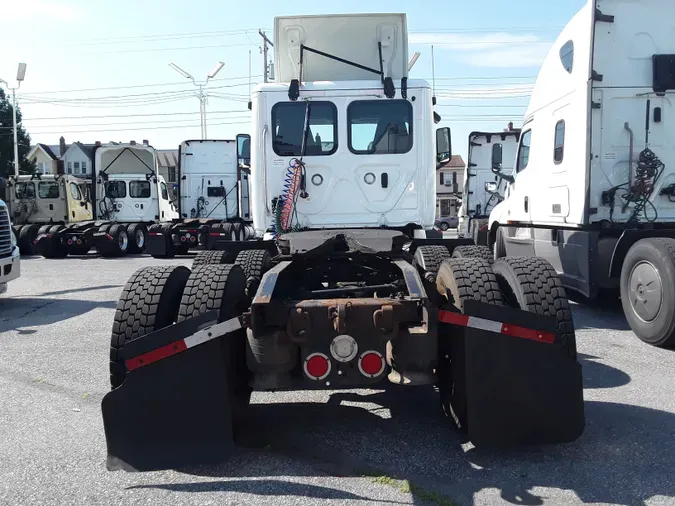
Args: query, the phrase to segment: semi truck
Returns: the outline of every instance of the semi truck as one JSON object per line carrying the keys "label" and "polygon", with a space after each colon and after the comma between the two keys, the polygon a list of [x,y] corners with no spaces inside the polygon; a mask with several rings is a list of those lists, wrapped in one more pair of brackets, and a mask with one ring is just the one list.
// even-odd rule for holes
{"label": "semi truck", "polygon": [[514,160],[520,133],[519,129],[513,129],[510,123],[509,129],[499,132],[472,132],[468,139],[468,148],[467,163],[464,173],[464,186],[462,194],[462,203],[459,210],[458,237],[470,237],[477,245],[487,245],[487,236],[489,216],[493,208],[503,200],[503,194],[506,184],[493,170],[492,165],[493,152],[500,151],[505,164],[502,168],[505,172],[513,167],[508,165]]}
{"label": "semi truck", "polygon": [[252,94],[251,211],[257,240],[246,241],[234,260],[216,258],[206,265],[145,267],[132,274],[119,298],[112,330],[110,354],[111,391],[104,396],[101,407],[107,448],[107,469],[145,471],[225,461],[247,425],[247,409],[252,391],[335,389],[382,386],[439,388],[439,424],[444,416],[478,446],[565,442],[577,439],[584,428],[582,380],[569,304],[556,271],[543,259],[508,257],[492,262],[474,255],[481,249],[468,239],[442,239],[434,230],[436,170],[449,162],[452,151],[450,127],[434,127],[442,119],[434,110],[432,87],[424,80],[408,79],[409,64],[405,13],[275,17],[274,44],[277,82],[258,85]]}
{"label": "semi truck", "polygon": [[637,0],[630,2],[611,0],[589,0],[562,30],[541,67],[525,115],[513,171],[502,167],[498,152],[493,159],[494,170],[508,183],[504,200],[490,213],[489,238],[496,259],[509,255],[543,258],[555,268],[567,289],[575,291],[592,302],[619,295],[624,313],[633,332],[643,341],[654,346],[675,346],[675,136],[675,122],[668,115],[675,112],[670,99],[675,88],[675,41],[671,36],[675,6],[669,0]]}
{"label": "semi truck", "polygon": [[21,273],[20,258],[20,252],[18,244],[18,239],[12,228],[11,216],[7,205],[4,200],[0,200],[0,294],[7,293],[8,283],[20,277]]}
{"label": "semi truck", "polygon": [[178,215],[175,219],[153,226],[149,231],[147,251],[155,258],[164,258],[186,253],[191,249],[213,249],[218,242],[226,248],[228,244],[251,239],[254,235],[250,206],[250,135],[240,134],[233,140],[186,140],[179,147],[179,163],[177,169],[177,199]]}
{"label": "semi truck", "polygon": [[[146,144],[132,143],[111,143],[95,147],[92,178],[84,184],[68,175],[40,176],[41,180],[49,177],[52,182],[40,181],[37,186],[51,184],[53,200],[60,203],[62,214],[47,217],[50,223],[39,228],[34,244],[39,253],[48,258],[58,258],[73,254],[85,254],[93,247],[103,256],[117,256],[143,252],[147,242],[148,228],[158,222],[170,221],[178,216],[170,198],[164,178],[156,173],[156,154],[154,149]],[[51,209],[53,205],[38,192],[37,205]]]}

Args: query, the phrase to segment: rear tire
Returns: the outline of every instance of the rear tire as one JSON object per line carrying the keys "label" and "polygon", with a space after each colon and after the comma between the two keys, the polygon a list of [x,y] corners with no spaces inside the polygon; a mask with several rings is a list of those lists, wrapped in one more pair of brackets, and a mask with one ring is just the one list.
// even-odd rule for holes
{"label": "rear tire", "polygon": [[129,243],[129,236],[124,225],[120,224],[114,224],[109,229],[107,233],[113,238],[103,245],[101,255],[105,257],[120,257],[125,255],[128,253]]}
{"label": "rear tire", "polygon": [[[237,265],[204,265],[194,270],[188,280],[183,293],[177,322],[214,310],[218,312],[218,321],[222,322],[239,316],[247,310],[249,305],[244,292],[246,281],[243,269]],[[250,402],[252,389],[249,385],[250,373],[246,364],[246,352],[247,342],[244,328],[221,338],[224,355],[227,359],[228,385],[233,416],[233,430],[237,430],[243,419],[245,411]]]}
{"label": "rear tire", "polygon": [[648,238],[637,241],[629,250],[623,262],[620,281],[621,302],[628,324],[639,339],[648,344],[660,347],[675,347],[675,287],[672,283],[675,279],[675,239],[667,238]]}
{"label": "rear tire", "polygon": [[574,325],[568,299],[560,278],[549,262],[542,258],[536,257],[504,257],[494,262],[492,267],[497,277],[500,287],[508,305],[515,308],[541,315],[555,316],[557,320],[557,329],[560,334],[558,345],[564,354],[572,358],[576,358],[576,346]]}
{"label": "rear tire", "polygon": [[128,242],[129,240],[128,249],[128,253],[133,254],[139,254],[143,252],[147,243],[148,231],[144,224],[140,223],[134,223],[127,226]]}
{"label": "rear tire", "polygon": [[198,253],[194,259],[192,264],[193,268],[205,265],[218,264],[226,264],[227,255],[227,251],[217,250],[212,250],[208,251],[203,251]]}
{"label": "rear tire", "polygon": [[21,228],[18,235],[18,242],[20,250],[21,255],[29,256],[34,255],[33,241],[35,240],[38,234],[39,226],[34,224],[30,225],[26,225]]}
{"label": "rear tire", "polygon": [[246,280],[246,285],[245,294],[251,299],[255,296],[264,273],[272,267],[272,258],[270,254],[267,250],[245,250],[240,252],[235,260],[234,264],[241,266],[244,272]]}
{"label": "rear tire", "polygon": [[502,227],[498,227],[496,234],[496,238],[494,248],[494,258],[497,259],[505,257],[507,255],[503,229]]}
{"label": "rear tire", "polygon": [[63,225],[53,225],[51,226],[43,227],[39,230],[47,229],[43,232],[46,234],[52,234],[51,238],[43,240],[40,245],[40,251],[43,257],[53,259],[65,258],[68,253],[65,247],[62,243],[60,233],[64,229]]}
{"label": "rear tire", "polygon": [[[445,299],[446,306],[451,303],[459,312],[463,312],[464,300],[472,300],[502,306],[504,302],[496,276],[488,262],[480,258],[452,258],[443,262],[439,268],[436,283],[437,290],[441,297]],[[464,349],[462,339],[453,343],[439,338],[439,349],[437,377],[441,406],[445,415],[453,421],[459,431],[467,432],[467,415],[466,392],[463,355]]]}
{"label": "rear tire", "polygon": [[490,249],[486,246],[470,245],[466,245],[462,246],[457,246],[453,251],[452,258],[481,258],[485,260],[491,265],[494,261],[493,254]]}
{"label": "rear tire", "polygon": [[191,271],[185,266],[154,266],[140,269],[133,274],[126,284],[119,299],[114,319],[111,341],[110,360],[110,380],[113,390],[123,382],[127,372],[121,353],[125,343],[171,325],[176,321],[183,291]]}
{"label": "rear tire", "polygon": [[[445,246],[437,245],[425,245],[417,247],[413,259],[413,266],[423,271],[425,276],[430,282],[435,283],[436,276],[439,268],[443,261],[450,258],[451,256],[448,250]],[[427,277],[427,273],[429,273],[430,277]]]}

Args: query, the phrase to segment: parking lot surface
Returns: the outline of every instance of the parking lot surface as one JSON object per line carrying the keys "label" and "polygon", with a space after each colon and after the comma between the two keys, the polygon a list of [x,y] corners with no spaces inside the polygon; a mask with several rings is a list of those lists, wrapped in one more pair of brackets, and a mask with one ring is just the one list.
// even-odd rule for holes
{"label": "parking lot surface", "polygon": [[645,346],[630,332],[619,308],[597,309],[574,305],[579,355],[585,381],[586,431],[576,443],[510,451],[478,451],[460,437],[443,418],[433,389],[396,387],[370,390],[254,394],[245,441],[230,461],[214,468],[146,473],[108,472],[105,467],[105,442],[99,403],[109,388],[108,366],[110,330],[117,299],[128,277],[139,267],[161,263],[192,265],[189,257],[164,262],[145,256],[111,260],[94,257],[50,260],[39,258],[22,258],[22,277],[11,283],[0,305],[0,504],[259,504],[263,505],[338,504],[511,504],[528,505],[551,504],[675,504],[675,352]]}

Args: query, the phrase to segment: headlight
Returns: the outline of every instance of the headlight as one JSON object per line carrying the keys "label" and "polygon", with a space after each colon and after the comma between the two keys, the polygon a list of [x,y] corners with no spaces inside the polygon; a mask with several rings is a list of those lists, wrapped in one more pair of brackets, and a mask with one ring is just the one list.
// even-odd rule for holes
{"label": "headlight", "polygon": [[15,234],[12,229],[11,235],[11,239],[12,249],[13,249],[17,246],[17,242]]}

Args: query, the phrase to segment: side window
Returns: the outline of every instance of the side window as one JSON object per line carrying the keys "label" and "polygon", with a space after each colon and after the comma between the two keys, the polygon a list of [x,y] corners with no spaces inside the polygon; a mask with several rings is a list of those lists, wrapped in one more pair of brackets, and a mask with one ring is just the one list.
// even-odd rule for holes
{"label": "side window", "polygon": [[527,167],[529,160],[530,147],[531,137],[531,130],[528,130],[522,135],[519,149],[517,167],[517,173],[523,170]]}
{"label": "side window", "polygon": [[125,181],[107,181],[105,184],[105,189],[106,197],[115,199],[116,198],[124,198],[127,196],[126,185]]}
{"label": "side window", "polygon": [[[280,156],[298,157],[302,156],[303,135],[307,106],[306,102],[282,102],[274,105],[271,112],[273,129],[273,148],[275,153]],[[337,149],[337,110],[334,104],[330,102],[312,101],[309,107],[309,122],[305,144],[305,155],[309,156],[332,155]]]}
{"label": "side window", "polygon": [[82,200],[82,197],[79,186],[75,183],[71,182],[69,186],[70,190],[71,196],[73,199],[78,201]]}
{"label": "side window", "polygon": [[443,171],[441,171],[439,172],[440,176],[440,184],[443,185],[445,184],[444,178],[445,174]]}
{"label": "side window", "polygon": [[564,153],[565,131],[565,123],[563,119],[556,124],[555,128],[554,151],[554,163],[559,164],[563,161]]}
{"label": "side window", "polygon": [[17,199],[31,198],[35,198],[35,186],[33,182],[17,182],[15,186],[15,195]]}
{"label": "side window", "polygon": [[560,52],[560,57],[562,65],[567,72],[571,74],[573,69],[574,55],[574,45],[572,40],[570,40],[561,47]]}
{"label": "side window", "polygon": [[409,152],[412,148],[413,143],[412,130],[412,105],[406,100],[368,100],[366,101],[355,101],[350,104],[347,111],[348,122],[349,146],[350,151],[355,154],[401,154]]}
{"label": "side window", "polygon": [[59,189],[59,184],[56,182],[40,182],[38,185],[38,194],[40,198],[45,199],[58,199],[60,194]]}
{"label": "side window", "polygon": [[149,181],[129,181],[129,191],[130,197],[135,198],[149,198],[151,195],[151,189]]}
{"label": "side window", "polygon": [[168,192],[166,184],[163,181],[160,185],[161,191],[161,195],[163,200],[169,200]]}

